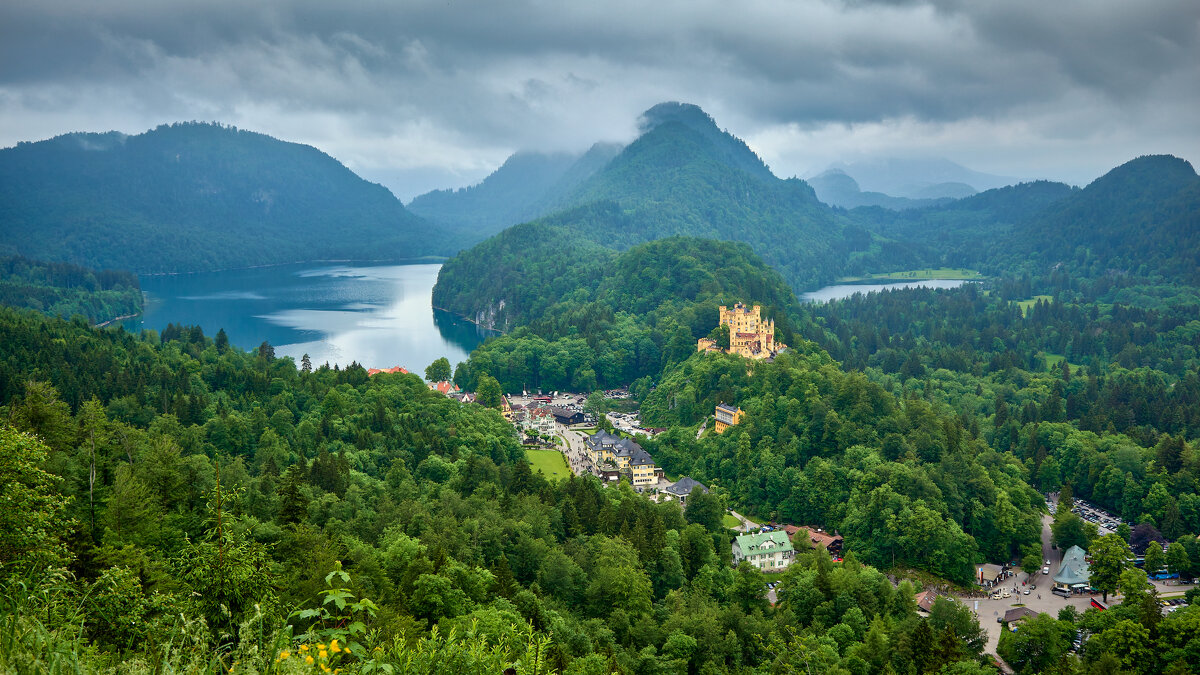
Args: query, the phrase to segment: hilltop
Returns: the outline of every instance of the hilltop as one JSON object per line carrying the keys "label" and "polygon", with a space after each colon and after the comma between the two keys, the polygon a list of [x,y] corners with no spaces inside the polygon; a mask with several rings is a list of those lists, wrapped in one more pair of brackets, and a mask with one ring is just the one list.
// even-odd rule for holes
{"label": "hilltop", "polygon": [[444,234],[407,211],[384,187],[364,181],[336,160],[311,146],[281,141],[266,135],[213,124],[185,123],[161,126],[140,135],[75,133],[0,150],[0,241],[0,252],[94,267],[129,269],[140,273],[196,271],[322,259],[394,259],[451,252]]}

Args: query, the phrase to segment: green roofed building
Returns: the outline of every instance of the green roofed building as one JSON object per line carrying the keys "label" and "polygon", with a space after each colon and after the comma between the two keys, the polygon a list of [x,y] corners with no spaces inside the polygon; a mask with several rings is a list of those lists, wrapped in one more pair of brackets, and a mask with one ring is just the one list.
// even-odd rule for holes
{"label": "green roofed building", "polygon": [[1087,553],[1078,546],[1072,546],[1065,554],[1058,573],[1054,575],[1053,580],[1056,588],[1066,589],[1072,591],[1086,589],[1089,585],[1090,569],[1085,557]]}
{"label": "green roofed building", "polygon": [[733,561],[736,566],[744,559],[764,571],[781,571],[787,568],[794,557],[795,551],[785,531],[777,530],[763,533],[742,535],[736,537],[732,545]]}

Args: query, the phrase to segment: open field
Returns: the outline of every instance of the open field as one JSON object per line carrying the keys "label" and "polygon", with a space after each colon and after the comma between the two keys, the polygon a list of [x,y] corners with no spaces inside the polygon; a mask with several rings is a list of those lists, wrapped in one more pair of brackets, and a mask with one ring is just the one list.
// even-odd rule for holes
{"label": "open field", "polygon": [[741,524],[739,520],[735,517],[727,513],[723,515],[723,526],[730,528],[736,528]]}
{"label": "open field", "polygon": [[1027,315],[1029,309],[1033,307],[1038,301],[1043,300],[1048,302],[1053,300],[1052,296],[1046,295],[1037,295],[1032,298],[1015,302],[1021,309],[1023,316]]}
{"label": "open field", "polygon": [[924,269],[863,275],[863,276],[837,278],[837,283],[850,283],[870,281],[906,281],[940,279],[982,279],[983,277],[978,271],[961,268],[928,268]]}
{"label": "open field", "polygon": [[533,471],[540,471],[549,479],[565,478],[570,476],[570,472],[563,454],[555,450],[537,450],[527,449],[526,453],[532,466]]}

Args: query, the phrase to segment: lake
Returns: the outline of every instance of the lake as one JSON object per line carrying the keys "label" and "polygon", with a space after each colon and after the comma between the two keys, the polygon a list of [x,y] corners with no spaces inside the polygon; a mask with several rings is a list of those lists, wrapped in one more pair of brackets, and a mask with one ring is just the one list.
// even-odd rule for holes
{"label": "lake", "polygon": [[143,276],[139,280],[148,297],[144,316],[124,322],[127,331],[140,331],[143,327],[161,331],[168,323],[199,325],[210,338],[223,327],[232,343],[246,350],[255,349],[265,340],[274,346],[276,355],[299,358],[307,352],[315,368],[324,363],[346,365],[354,360],[366,367],[386,368],[399,365],[419,374],[435,359],[446,356],[453,366],[464,359],[490,333],[461,318],[431,307],[431,292],[441,264],[394,264],[390,265],[309,263],[207,273]]}
{"label": "lake", "polygon": [[803,302],[819,302],[823,303],[847,298],[857,293],[867,293],[884,290],[921,287],[939,289],[958,288],[969,281],[963,280],[932,279],[928,280],[905,282],[891,282],[872,284],[846,284],[826,286],[815,291],[801,294],[799,299]]}

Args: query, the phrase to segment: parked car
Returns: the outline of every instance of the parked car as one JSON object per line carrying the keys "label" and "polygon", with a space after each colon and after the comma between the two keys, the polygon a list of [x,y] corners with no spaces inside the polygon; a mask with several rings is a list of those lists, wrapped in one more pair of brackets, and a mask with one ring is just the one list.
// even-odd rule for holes
{"label": "parked car", "polygon": [[1041,572],[1043,575],[1047,575],[1050,573],[1050,569],[1049,565],[1047,565],[1042,568]]}

